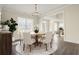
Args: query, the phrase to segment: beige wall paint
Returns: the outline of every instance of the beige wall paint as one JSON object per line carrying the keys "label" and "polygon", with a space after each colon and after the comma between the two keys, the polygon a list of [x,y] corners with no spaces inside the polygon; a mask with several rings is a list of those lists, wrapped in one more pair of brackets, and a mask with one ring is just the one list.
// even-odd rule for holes
{"label": "beige wall paint", "polygon": [[67,7],[64,9],[64,18],[65,20],[64,19],[65,29],[65,41],[76,43],[78,43],[79,45],[79,5],[71,5]]}

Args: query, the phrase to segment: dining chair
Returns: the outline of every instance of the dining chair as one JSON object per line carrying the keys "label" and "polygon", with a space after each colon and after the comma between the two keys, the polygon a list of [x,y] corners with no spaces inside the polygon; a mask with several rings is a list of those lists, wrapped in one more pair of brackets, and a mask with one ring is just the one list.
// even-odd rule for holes
{"label": "dining chair", "polygon": [[19,34],[16,30],[13,34],[12,38],[12,42],[18,42],[19,40],[21,46],[22,37],[20,31]]}
{"label": "dining chair", "polygon": [[44,45],[45,43],[46,48],[46,52],[48,50],[47,46],[49,43],[51,48],[52,47],[51,44],[52,46],[51,42],[52,44],[53,38],[52,33],[51,32],[47,32],[45,36],[41,41]]}
{"label": "dining chair", "polygon": [[24,39],[23,50],[24,51],[27,45],[28,47],[29,45],[30,51],[31,53],[31,47],[32,45],[35,41],[35,39],[31,38],[31,34],[29,33],[25,33],[24,31],[23,35]]}

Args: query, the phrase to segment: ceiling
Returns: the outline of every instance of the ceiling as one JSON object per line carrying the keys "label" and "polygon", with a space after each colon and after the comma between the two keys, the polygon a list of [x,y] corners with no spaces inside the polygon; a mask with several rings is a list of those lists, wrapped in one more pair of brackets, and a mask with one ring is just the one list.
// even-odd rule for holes
{"label": "ceiling", "polygon": [[[11,11],[11,10],[14,11],[28,14],[29,15],[33,13],[35,9],[34,10],[35,5],[33,4],[5,4],[5,6],[4,4],[5,8]],[[37,6],[39,7],[37,8],[40,13],[42,14],[40,15],[43,15],[58,8],[60,8],[66,5],[62,4],[38,4]]]}

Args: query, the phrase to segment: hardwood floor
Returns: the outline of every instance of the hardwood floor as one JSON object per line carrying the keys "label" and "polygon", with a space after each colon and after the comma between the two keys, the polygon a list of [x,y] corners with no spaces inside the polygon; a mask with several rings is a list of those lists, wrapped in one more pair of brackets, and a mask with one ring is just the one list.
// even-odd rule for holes
{"label": "hardwood floor", "polygon": [[79,55],[79,44],[77,44],[69,42],[64,42],[60,43],[60,44],[57,51],[50,55]]}
{"label": "hardwood floor", "polygon": [[[59,46],[56,52],[53,53],[49,55],[79,55],[79,44],[71,43],[71,42],[62,42],[62,43],[59,43]],[[20,53],[17,52],[17,51],[15,51],[16,52],[16,56],[17,54],[21,55]],[[15,50],[15,49],[14,49]]]}

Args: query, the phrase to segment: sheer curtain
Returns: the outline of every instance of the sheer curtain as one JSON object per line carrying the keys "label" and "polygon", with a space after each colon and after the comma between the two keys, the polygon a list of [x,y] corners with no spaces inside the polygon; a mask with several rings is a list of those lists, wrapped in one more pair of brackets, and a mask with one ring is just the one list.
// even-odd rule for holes
{"label": "sheer curtain", "polygon": [[22,39],[23,37],[23,32],[31,32],[33,28],[33,20],[28,18],[17,17],[17,24],[18,22],[17,30],[15,32],[14,37],[15,35],[19,38]]}

